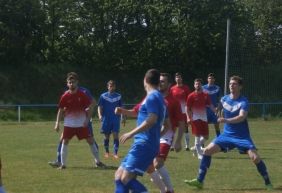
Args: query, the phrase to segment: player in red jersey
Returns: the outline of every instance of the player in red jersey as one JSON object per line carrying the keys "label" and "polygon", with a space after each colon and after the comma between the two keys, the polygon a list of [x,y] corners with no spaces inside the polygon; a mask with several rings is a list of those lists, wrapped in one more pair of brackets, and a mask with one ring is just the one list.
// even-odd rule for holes
{"label": "player in red jersey", "polygon": [[214,112],[214,108],[211,102],[211,100],[208,94],[203,92],[202,87],[202,79],[195,79],[194,81],[194,85],[195,91],[190,94],[189,95],[187,99],[187,122],[191,124],[192,128],[192,133],[195,137],[195,149],[197,153],[198,157],[198,159],[202,159],[202,155],[203,155],[202,149],[201,149],[204,144],[205,140],[207,140],[209,135],[208,125],[207,118],[206,107],[210,107]]}
{"label": "player in red jersey", "polygon": [[[56,121],[54,129],[59,132],[59,123],[64,115],[64,128],[62,136],[63,142],[61,149],[61,165],[59,169],[66,169],[66,160],[68,149],[68,144],[72,137],[76,135],[79,140],[85,139],[89,145],[94,158],[97,151],[92,135],[89,131],[87,126],[92,115],[94,106],[90,99],[78,86],[78,75],[74,72],[70,72],[67,76],[67,85],[68,89],[61,97],[59,103],[59,107]],[[102,164],[99,160],[95,159],[96,166]]]}
{"label": "player in red jersey", "polygon": [[[188,85],[185,85],[183,82],[182,75],[180,72],[176,72],[178,73],[175,73],[175,80],[176,84],[170,88],[170,91],[173,97],[174,97],[178,100],[181,105],[181,107],[183,119],[185,119],[185,136],[185,148],[188,152],[189,150],[189,138],[188,125],[186,121],[186,101],[188,96],[191,92],[191,91]],[[173,151],[173,146],[172,149]]]}

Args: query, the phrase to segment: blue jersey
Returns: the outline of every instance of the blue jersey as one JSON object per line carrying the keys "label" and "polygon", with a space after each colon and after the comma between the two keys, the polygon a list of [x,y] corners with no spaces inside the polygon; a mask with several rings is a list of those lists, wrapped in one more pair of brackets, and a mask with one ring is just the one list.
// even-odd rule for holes
{"label": "blue jersey", "polygon": [[80,90],[86,94],[90,99],[92,101],[94,98],[90,91],[86,88],[82,87],[79,87],[79,91]]}
{"label": "blue jersey", "polygon": [[116,107],[121,107],[122,105],[122,101],[121,96],[119,93],[113,92],[115,93],[106,92],[102,94],[101,95],[98,102],[98,107],[99,105],[102,109],[102,122],[120,122],[120,115],[116,115],[115,112],[114,113]]}
{"label": "blue jersey", "polygon": [[[231,118],[235,117],[239,115],[240,110],[246,111],[247,113],[249,106],[248,101],[245,97],[241,96],[235,100],[230,98],[230,95],[224,95],[226,96],[222,97],[221,102],[223,108],[224,118]],[[247,119],[245,119],[245,120],[239,123],[235,123],[231,124],[227,123],[224,124],[224,130],[223,134],[225,134],[229,136],[242,139],[245,138],[250,138],[250,134]]]}
{"label": "blue jersey", "polygon": [[221,94],[221,90],[219,86],[215,85],[208,86],[210,85],[207,84],[202,87],[204,92],[208,94],[210,96],[211,100],[212,103],[214,107],[217,107],[218,106],[219,98]]}
{"label": "blue jersey", "polygon": [[159,150],[160,134],[161,128],[163,124],[164,119],[166,115],[166,108],[164,100],[162,94],[158,91],[156,90],[147,95],[147,96],[142,103],[138,113],[137,122],[138,126],[142,124],[148,117],[150,113],[156,114],[158,118],[156,123],[150,128],[143,132],[139,133],[134,136],[134,142],[137,143],[144,143],[149,144],[149,145],[153,150],[157,152]]}

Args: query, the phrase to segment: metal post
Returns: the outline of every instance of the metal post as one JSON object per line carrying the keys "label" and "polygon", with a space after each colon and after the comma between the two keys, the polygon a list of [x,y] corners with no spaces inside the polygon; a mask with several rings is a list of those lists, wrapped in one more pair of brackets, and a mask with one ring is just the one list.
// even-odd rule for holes
{"label": "metal post", "polygon": [[21,120],[21,107],[22,106],[18,105],[18,121],[20,124]]}
{"label": "metal post", "polygon": [[230,29],[230,18],[228,18],[227,21],[227,28],[226,43],[226,50],[225,65],[225,80],[224,91],[224,95],[228,94],[227,93],[228,87],[228,74],[229,58],[229,45]]}

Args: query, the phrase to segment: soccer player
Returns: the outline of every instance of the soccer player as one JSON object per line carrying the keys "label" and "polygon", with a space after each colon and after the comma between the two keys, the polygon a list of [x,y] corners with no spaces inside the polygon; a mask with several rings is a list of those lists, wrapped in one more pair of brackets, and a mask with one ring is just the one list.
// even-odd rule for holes
{"label": "soccer player", "polygon": [[[221,93],[221,90],[219,86],[215,84],[215,77],[214,73],[209,73],[207,78],[208,84],[204,85],[203,87],[203,91],[207,93],[210,96],[211,100],[212,103],[216,110],[217,110],[218,105]],[[220,135],[220,131],[219,124],[217,121],[217,117],[215,113],[209,108],[207,108],[207,115],[208,123],[213,123],[215,128],[216,134],[218,137]]]}
{"label": "soccer player", "polygon": [[126,193],[130,191],[137,193],[146,193],[148,192],[144,185],[140,183],[137,179],[137,175],[143,175],[146,170],[156,156],[159,150],[160,131],[164,120],[166,109],[163,97],[158,90],[160,79],[160,72],[154,69],[151,69],[146,72],[144,79],[144,87],[147,93],[146,97],[143,101],[138,112],[137,121],[137,127],[128,132],[124,134],[120,137],[120,142],[124,143],[130,138],[134,137],[134,142],[130,148],[128,153],[121,163],[115,174],[115,185],[116,183],[115,192],[118,193]]}
{"label": "soccer player", "polygon": [[[96,161],[99,164],[96,164],[96,167],[101,167],[105,165],[103,164],[102,164],[99,157],[98,144],[97,144],[93,134],[92,120],[91,118],[88,124],[88,129],[93,138],[93,141],[96,147],[94,147],[95,154],[94,154]],[[47,163],[53,167],[60,167],[61,165],[61,150],[63,139],[63,135],[61,134],[60,140],[57,147],[57,158],[55,161],[51,161]],[[79,91],[80,90],[86,94],[90,99],[92,104],[90,105],[94,106],[96,105],[96,101],[93,96],[89,90],[83,87],[79,87]]]}
{"label": "soccer player", "polygon": [[94,157],[96,167],[105,165],[98,159],[97,160],[98,155],[98,151],[93,139],[92,135],[89,131],[87,127],[91,118],[93,111],[94,106],[91,100],[78,86],[78,76],[75,72],[71,72],[67,74],[67,85],[68,89],[61,97],[59,103],[59,107],[56,121],[54,129],[58,132],[59,130],[59,122],[64,115],[64,128],[62,136],[63,141],[61,149],[61,165],[59,169],[66,169],[66,161],[68,150],[68,144],[72,137],[76,135],[80,141],[85,138],[90,147],[90,149]]}
{"label": "soccer player", "polygon": [[249,156],[253,163],[255,164],[258,171],[265,181],[265,185],[267,190],[272,190],[273,188],[271,183],[269,177],[265,163],[261,159],[256,150],[256,148],[251,138],[247,120],[248,110],[249,106],[247,98],[241,95],[241,90],[243,86],[243,81],[241,77],[237,76],[232,76],[229,82],[229,86],[230,94],[225,96],[221,98],[220,105],[223,109],[223,117],[218,118],[218,122],[224,123],[224,129],[223,133],[213,140],[204,150],[204,155],[199,167],[199,172],[197,178],[192,180],[184,180],[188,185],[196,187],[200,189],[203,188],[203,185],[207,170],[210,166],[211,162],[211,157],[212,155],[221,151],[227,151],[237,147],[241,151],[245,151]]}
{"label": "soccer player", "polygon": [[115,108],[117,107],[121,107],[122,105],[122,97],[119,93],[115,92],[116,88],[116,86],[115,81],[112,80],[108,81],[107,86],[108,91],[102,94],[101,95],[98,102],[98,115],[99,119],[101,122],[101,131],[104,135],[104,142],[105,154],[105,158],[109,158],[109,140],[111,132],[113,135],[113,141],[114,151],[113,155],[115,159],[118,159],[119,139],[120,124],[120,120],[121,116],[116,114],[115,113]]}
{"label": "soccer player", "polygon": [[2,167],[1,156],[0,159],[0,193],[5,193],[5,192],[2,182],[2,177],[1,173]]}
{"label": "soccer player", "polygon": [[178,134],[175,143],[174,147],[177,152],[181,150],[181,141],[183,133],[185,126],[185,119],[183,118],[180,103],[170,94],[171,78],[168,73],[161,73],[160,78],[160,91],[164,97],[165,101],[168,111],[169,121],[169,125],[164,125],[163,129],[161,133],[160,143],[160,147],[159,152],[157,156],[154,160],[154,163],[149,167],[148,172],[151,177],[151,181],[160,189],[161,193],[170,193],[174,192],[172,184],[170,178],[169,174],[164,164],[169,152],[171,146],[173,142],[174,135],[178,126]]}
{"label": "soccer player", "polygon": [[189,95],[187,99],[187,121],[192,127],[192,133],[195,137],[195,151],[196,149],[198,159],[202,159],[202,147],[204,144],[205,140],[207,140],[209,135],[208,125],[207,120],[206,107],[210,107],[214,110],[213,106],[211,105],[211,101],[209,96],[208,94],[203,92],[202,87],[202,79],[198,78],[194,80],[194,85],[195,91],[190,94]]}
{"label": "soccer player", "polygon": [[[180,72],[176,72],[178,73],[175,73],[175,80],[176,84],[175,85],[171,87],[170,91],[173,97],[174,97],[178,100],[181,105],[181,107],[183,119],[185,119],[185,131],[184,129],[185,135],[184,133],[185,141],[185,147],[186,151],[189,151],[189,136],[188,125],[186,121],[186,101],[188,96],[191,92],[189,86],[184,84],[183,82],[182,75]],[[172,150],[174,149],[172,146]]]}

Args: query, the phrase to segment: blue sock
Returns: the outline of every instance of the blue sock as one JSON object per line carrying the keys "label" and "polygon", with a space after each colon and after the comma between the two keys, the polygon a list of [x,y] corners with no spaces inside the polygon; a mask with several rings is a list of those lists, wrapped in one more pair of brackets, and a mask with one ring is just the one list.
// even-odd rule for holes
{"label": "blue sock", "polygon": [[119,147],[119,139],[114,139],[114,154],[117,155]]}
{"label": "blue sock", "polygon": [[127,186],[129,190],[132,190],[132,193],[136,193],[147,192],[147,191],[146,187],[142,184],[136,179],[135,178],[131,180],[126,184],[126,188]]}
{"label": "blue sock", "polygon": [[61,153],[62,141],[60,141],[57,147],[57,162],[61,163]]}
{"label": "blue sock", "polygon": [[197,179],[198,179],[198,181],[202,183],[204,180],[205,176],[207,172],[207,170],[210,166],[211,162],[211,156],[204,155],[200,163],[199,171]]}
{"label": "blue sock", "polygon": [[256,165],[258,171],[265,181],[266,186],[267,185],[271,183],[268,175],[267,169],[265,164],[262,160],[257,164]]}
{"label": "blue sock", "polygon": [[106,152],[109,153],[109,139],[104,139],[104,147]]}
{"label": "blue sock", "polygon": [[99,149],[99,147],[95,139],[94,138],[94,143],[97,149],[98,151]]}
{"label": "blue sock", "polygon": [[116,180],[115,182],[116,188],[115,189],[115,193],[129,193],[129,189],[120,181],[122,180]]}

